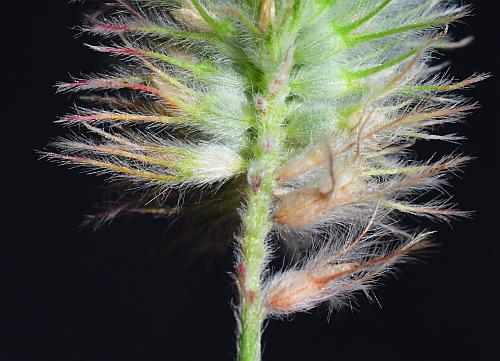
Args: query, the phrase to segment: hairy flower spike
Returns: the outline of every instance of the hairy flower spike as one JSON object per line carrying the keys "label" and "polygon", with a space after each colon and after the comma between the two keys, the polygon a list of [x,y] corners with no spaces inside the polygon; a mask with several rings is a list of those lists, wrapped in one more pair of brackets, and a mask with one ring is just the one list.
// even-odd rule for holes
{"label": "hairy flower spike", "polygon": [[[60,91],[85,92],[81,99],[86,103],[59,121],[73,130],[73,135],[56,141],[47,156],[59,162],[81,166],[110,177],[125,186],[117,198],[124,201],[93,217],[98,225],[126,213],[185,218],[198,233],[199,247],[227,245],[230,235],[237,234],[236,282],[239,289],[238,320],[238,361],[259,361],[262,323],[268,317],[279,317],[311,309],[327,301],[337,310],[358,291],[367,292],[374,282],[410,253],[427,247],[426,233],[414,235],[400,230],[396,222],[400,213],[444,219],[462,214],[437,197],[422,203],[420,194],[443,187],[446,173],[456,171],[469,157],[445,155],[439,160],[410,160],[409,152],[416,142],[456,141],[459,136],[436,133],[441,125],[458,120],[476,107],[449,92],[469,87],[487,76],[479,73],[461,81],[451,81],[438,74],[446,65],[433,65],[434,50],[461,47],[470,42],[470,37],[453,43],[447,39],[448,25],[469,14],[469,7],[443,0],[116,0],[99,11],[84,30],[112,39],[109,44],[89,48],[115,57],[118,64],[111,73],[60,84]],[[267,267],[273,245],[282,242],[296,253],[296,263],[272,275]],[[216,227],[221,235],[215,243],[209,236]]]}

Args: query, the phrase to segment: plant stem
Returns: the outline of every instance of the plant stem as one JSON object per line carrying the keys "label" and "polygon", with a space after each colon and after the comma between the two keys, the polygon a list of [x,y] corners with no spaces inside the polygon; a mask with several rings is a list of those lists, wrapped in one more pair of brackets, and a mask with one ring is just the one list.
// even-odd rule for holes
{"label": "plant stem", "polygon": [[239,361],[256,361],[260,360],[261,349],[260,342],[262,323],[265,316],[262,303],[261,286],[261,280],[268,254],[266,243],[266,238],[271,227],[269,219],[269,215],[272,202],[273,177],[276,167],[276,155],[272,152],[255,158],[263,167],[258,171],[262,173],[262,180],[256,180],[262,184],[256,192],[255,187],[249,186],[247,210],[243,220],[244,235],[242,240],[241,251],[242,260],[239,266],[240,285],[241,289],[239,351]]}
{"label": "plant stem", "polygon": [[257,196],[249,198],[249,211],[246,217],[246,235],[243,241],[246,245],[242,249],[242,263],[240,266],[240,278],[245,278],[241,293],[240,317],[239,356],[239,361],[256,361],[260,360],[261,349],[260,342],[262,323],[264,317],[263,313],[261,293],[261,279],[267,252],[266,250],[265,239],[269,228],[267,218],[267,213],[262,212],[266,207],[267,201],[262,197]]}
{"label": "plant stem", "polygon": [[[262,323],[266,316],[266,311],[262,294],[262,281],[269,255],[266,239],[273,225],[270,218],[275,184],[275,174],[280,164],[280,159],[282,155],[282,144],[285,137],[283,123],[287,113],[286,99],[289,91],[288,86],[288,80],[293,63],[293,51],[292,42],[281,41],[275,42],[272,35],[266,49],[267,54],[263,58],[273,59],[273,65],[268,69],[270,76],[268,82],[261,89],[262,93],[254,93],[256,136],[250,139],[249,150],[253,157],[248,170],[247,208],[242,218],[243,228],[243,236],[241,240],[241,262],[238,270],[240,294],[239,317],[238,361],[261,361],[261,343]],[[268,0],[261,6],[270,6]],[[261,11],[261,17],[269,13]],[[279,51],[287,48],[285,52]]]}
{"label": "plant stem", "polygon": [[261,283],[268,255],[266,239],[271,228],[270,214],[272,203],[275,173],[278,167],[282,132],[281,126],[282,116],[277,108],[269,106],[269,111],[265,111],[266,116],[259,117],[258,134],[252,145],[254,158],[248,174],[249,186],[247,192],[247,207],[243,219],[243,236],[241,240],[241,262],[238,269],[240,290],[239,320],[240,326],[238,344],[238,361],[261,361],[261,348],[260,341],[262,329],[262,323],[265,317],[265,310],[263,306]]}

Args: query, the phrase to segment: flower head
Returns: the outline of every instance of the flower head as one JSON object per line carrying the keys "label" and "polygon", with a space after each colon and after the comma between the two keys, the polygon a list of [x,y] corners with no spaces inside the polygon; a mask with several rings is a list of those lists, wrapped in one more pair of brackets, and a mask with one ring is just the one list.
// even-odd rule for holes
{"label": "flower head", "polygon": [[[447,206],[447,200],[437,197],[426,203],[419,203],[421,193],[438,189],[445,183],[445,174],[455,170],[470,158],[448,154],[437,160],[412,160],[410,153],[415,142],[457,140],[456,136],[436,133],[438,126],[460,119],[476,105],[449,93],[483,80],[486,75],[474,75],[462,81],[447,80],[433,63],[437,51],[466,44],[468,39],[454,43],[448,36],[448,25],[468,14],[470,8],[447,1],[409,0],[337,1],[315,0],[210,1],[200,0],[115,1],[114,6],[94,17],[84,30],[104,37],[109,44],[89,47],[116,57],[118,66],[109,73],[61,84],[59,90],[84,93],[83,99],[87,104],[59,121],[73,130],[73,136],[54,142],[55,151],[47,155],[61,162],[79,165],[124,183],[125,201],[101,217],[130,212],[170,216],[182,214],[196,218],[196,223],[203,226],[255,212],[264,240],[268,231],[294,249],[304,251],[304,257],[289,269],[262,280],[262,302],[266,315],[282,315],[307,310],[327,300],[338,306],[354,291],[366,289],[373,281],[410,252],[426,247],[423,235],[404,232],[397,227],[398,213],[444,218],[462,213]],[[252,237],[257,237],[249,217],[242,225]],[[253,195],[264,195],[253,203],[247,201]]]}

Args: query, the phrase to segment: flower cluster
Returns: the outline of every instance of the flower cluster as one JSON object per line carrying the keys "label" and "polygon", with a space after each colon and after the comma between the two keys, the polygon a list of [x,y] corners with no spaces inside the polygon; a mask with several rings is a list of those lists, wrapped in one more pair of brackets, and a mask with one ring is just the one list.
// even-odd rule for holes
{"label": "flower cluster", "polygon": [[[438,197],[422,204],[418,200],[422,193],[441,188],[445,181],[444,175],[468,161],[467,157],[449,154],[438,160],[415,161],[409,156],[413,145],[420,141],[455,141],[460,137],[434,133],[437,126],[459,119],[475,105],[449,92],[462,89],[486,77],[479,74],[457,83],[438,74],[444,68],[433,61],[437,50],[464,46],[470,39],[454,42],[447,34],[449,24],[467,15],[470,8],[438,0],[116,0],[91,17],[83,30],[109,39],[106,45],[90,45],[91,49],[118,57],[118,64],[110,73],[60,84],[60,91],[83,92],[82,100],[88,104],[60,121],[73,129],[73,136],[53,142],[57,151],[48,154],[53,159],[82,166],[120,181],[130,196],[103,217],[131,211],[171,216],[184,214],[203,226],[242,216],[237,279],[241,290],[242,334],[245,330],[245,306],[259,301],[259,317],[278,316],[309,309],[326,300],[339,307],[354,291],[365,290],[382,274],[410,252],[427,246],[424,235],[403,231],[397,225],[398,213],[444,218],[461,214]],[[288,269],[263,278],[271,242],[284,242],[299,253],[298,261]]]}

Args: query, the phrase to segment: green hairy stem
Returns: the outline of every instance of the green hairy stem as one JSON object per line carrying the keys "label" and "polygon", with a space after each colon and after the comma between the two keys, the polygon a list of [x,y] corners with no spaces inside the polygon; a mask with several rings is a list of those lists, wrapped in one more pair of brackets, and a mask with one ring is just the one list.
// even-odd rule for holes
{"label": "green hairy stem", "polygon": [[250,147],[253,152],[252,165],[249,169],[247,177],[249,185],[247,192],[247,208],[243,218],[243,234],[241,240],[241,262],[239,266],[239,276],[241,291],[240,320],[240,331],[238,343],[239,361],[249,361],[260,360],[260,342],[262,323],[265,317],[262,295],[262,281],[267,259],[269,256],[266,241],[268,234],[272,227],[272,223],[270,219],[273,200],[273,192],[275,188],[275,175],[279,165],[281,146],[283,135],[282,124],[285,118],[280,112],[280,100],[284,98],[277,94],[273,94],[278,100],[271,99],[271,95],[267,94],[267,98],[257,98],[261,110],[257,110],[257,137]]}
{"label": "green hairy stem", "polygon": [[[261,349],[260,344],[262,325],[265,315],[262,296],[261,286],[268,251],[266,244],[266,238],[271,227],[269,219],[270,208],[272,203],[272,176],[263,176],[261,188],[256,192],[251,186],[248,192],[247,210],[243,218],[243,235],[241,241],[241,263],[239,267],[239,278],[241,283],[240,310],[239,316],[240,327],[238,343],[239,361],[249,361],[260,360]],[[262,154],[262,156],[256,156],[255,160],[259,160],[265,165],[261,172],[273,174],[277,168],[272,154]]]}

